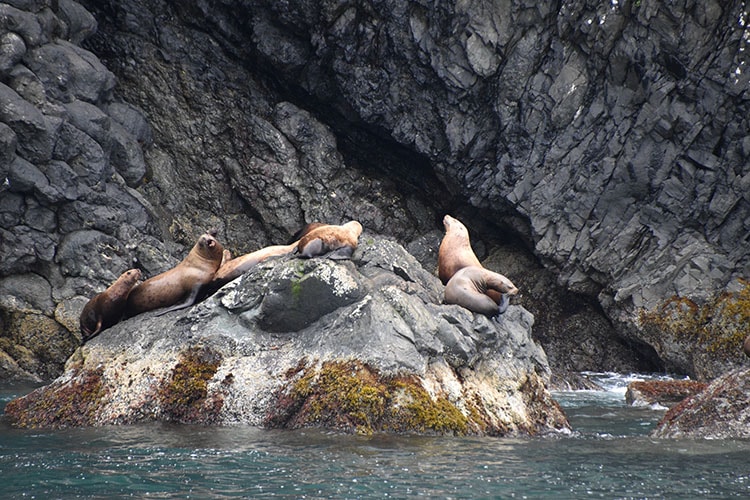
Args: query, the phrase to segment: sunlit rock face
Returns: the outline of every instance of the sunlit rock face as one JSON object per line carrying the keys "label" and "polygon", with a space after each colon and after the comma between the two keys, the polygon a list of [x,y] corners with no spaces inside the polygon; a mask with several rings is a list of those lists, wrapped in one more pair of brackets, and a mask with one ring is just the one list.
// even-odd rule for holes
{"label": "sunlit rock face", "polygon": [[5,411],[11,423],[25,428],[116,424],[155,421],[212,424],[247,424],[281,428],[320,427],[360,433],[388,432],[495,435],[533,435],[570,430],[567,419],[548,391],[550,372],[543,349],[531,339],[532,315],[520,306],[512,306],[495,321],[454,305],[440,305],[442,284],[395,242],[374,237],[359,246],[351,261],[305,260],[288,257],[267,260],[198,306],[157,317],[151,312],[126,320],[96,337],[72,356],[63,375],[48,385],[8,404]]}
{"label": "sunlit rock face", "polygon": [[[359,220],[370,233],[394,237],[432,272],[444,213],[459,217],[470,229],[477,254],[487,267],[510,276],[523,292],[516,301],[535,315],[534,335],[547,348],[553,371],[668,369],[710,379],[742,358],[707,352],[690,339],[664,342],[659,332],[643,331],[639,311],[653,310],[675,295],[699,303],[724,291],[737,292],[749,274],[750,164],[746,6],[741,0],[667,4],[654,0],[587,3],[490,0],[421,2],[332,2],[104,0],[7,0],[0,7],[0,170],[0,378],[51,379],[80,341],[75,320],[85,301],[135,264],[151,276],[179,262],[201,232],[215,227],[223,244],[237,254],[288,241],[305,222]],[[27,315],[46,318],[43,334],[61,345],[45,353],[31,338],[40,330],[18,329]]]}

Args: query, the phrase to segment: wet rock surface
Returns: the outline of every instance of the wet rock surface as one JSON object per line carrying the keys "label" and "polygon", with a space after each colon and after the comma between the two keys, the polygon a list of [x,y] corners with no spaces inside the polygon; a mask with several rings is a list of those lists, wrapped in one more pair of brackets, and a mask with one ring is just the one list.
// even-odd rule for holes
{"label": "wet rock surface", "polygon": [[627,404],[635,406],[649,406],[653,405],[666,406],[673,406],[688,397],[692,396],[705,389],[707,385],[707,383],[689,380],[671,380],[667,381],[659,380],[652,380],[648,381],[638,381],[630,383],[627,388],[625,395]]}
{"label": "wet rock surface", "polygon": [[655,437],[670,438],[746,439],[750,437],[750,399],[750,369],[741,368],[729,372],[719,377],[699,393],[685,400],[668,411],[651,434]]}
{"label": "wet rock surface", "polygon": [[535,434],[569,429],[566,417],[547,391],[550,372],[543,349],[531,339],[532,315],[520,306],[511,306],[496,322],[457,306],[441,305],[442,285],[397,243],[377,237],[366,237],[351,261],[301,260],[290,257],[271,258],[192,309],[157,316],[150,312],[121,322],[82,346],[70,360],[63,375],[54,382],[8,404],[5,411],[11,423],[25,427],[100,425],[154,421],[218,424],[240,423],[278,427],[322,426],[352,432],[399,432],[508,435]]}

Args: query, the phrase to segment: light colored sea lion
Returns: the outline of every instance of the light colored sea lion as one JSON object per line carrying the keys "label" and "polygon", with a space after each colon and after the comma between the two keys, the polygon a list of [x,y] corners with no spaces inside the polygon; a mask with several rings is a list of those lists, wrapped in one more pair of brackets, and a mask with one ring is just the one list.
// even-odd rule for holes
{"label": "light colored sea lion", "polygon": [[440,244],[438,254],[438,275],[444,286],[457,271],[464,267],[473,266],[482,267],[471,246],[468,230],[459,220],[454,218],[449,215],[445,215],[443,219],[445,234]]}
{"label": "light colored sea lion", "polygon": [[222,264],[207,287],[206,296],[211,295],[224,285],[237,278],[268,258],[288,254],[294,251],[298,244],[298,240],[288,245],[276,245],[265,247],[256,251],[225,261]]}
{"label": "light colored sea lion", "polygon": [[[509,304],[508,296],[517,294],[518,290],[515,286],[507,277],[479,266],[468,266],[457,271],[451,278],[445,288],[444,295],[444,302],[448,304],[456,304],[477,313],[493,317],[505,312]],[[497,292],[501,298],[499,303],[488,295],[489,290]]]}
{"label": "light colored sea lion", "polygon": [[120,321],[124,314],[129,294],[133,288],[141,278],[141,271],[137,269],[130,269],[119,276],[107,289],[91,298],[83,308],[79,319],[80,329],[85,343],[105,329],[110,327]]}
{"label": "light colored sea lion", "polygon": [[363,229],[361,225],[358,221],[351,221],[341,225],[322,225],[311,230],[300,239],[295,252],[304,258],[309,258],[317,256],[324,256],[330,259],[338,260],[341,259],[349,259],[358,245],[358,239],[361,234]]}
{"label": "light colored sea lion", "polygon": [[128,297],[126,313],[129,317],[148,311],[166,307],[170,307],[156,315],[158,315],[188,307],[195,303],[203,287],[210,283],[221,264],[224,257],[223,247],[210,233],[204,233],[198,240],[185,259],[173,268],[158,275],[148,279],[133,289]]}

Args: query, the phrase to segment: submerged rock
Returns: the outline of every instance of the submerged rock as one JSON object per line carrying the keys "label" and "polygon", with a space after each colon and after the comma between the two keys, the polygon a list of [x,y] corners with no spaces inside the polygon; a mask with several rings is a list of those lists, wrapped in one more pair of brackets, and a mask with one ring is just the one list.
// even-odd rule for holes
{"label": "submerged rock", "polygon": [[376,237],[363,237],[352,261],[302,260],[289,257],[269,259],[194,308],[157,317],[150,312],[119,323],[80,348],[67,364],[64,374],[54,382],[8,404],[5,411],[13,426],[33,427],[122,424],[149,421],[170,421],[207,424],[243,424],[288,428],[316,426],[352,432],[400,432],[496,435],[535,434],[570,428],[565,416],[547,390],[550,374],[545,353],[531,338],[532,314],[513,304],[496,322],[455,305],[441,305],[442,285],[397,243]]}
{"label": "submerged rock", "polygon": [[701,392],[685,400],[667,412],[652,433],[652,437],[671,438],[743,439],[750,438],[750,367],[731,371],[716,379]]}
{"label": "submerged rock", "polygon": [[625,397],[627,404],[634,406],[648,406],[653,405],[668,406],[672,406],[688,397],[693,395],[704,389],[707,385],[706,383],[692,380],[651,380],[649,381],[638,381],[632,382],[628,385]]}

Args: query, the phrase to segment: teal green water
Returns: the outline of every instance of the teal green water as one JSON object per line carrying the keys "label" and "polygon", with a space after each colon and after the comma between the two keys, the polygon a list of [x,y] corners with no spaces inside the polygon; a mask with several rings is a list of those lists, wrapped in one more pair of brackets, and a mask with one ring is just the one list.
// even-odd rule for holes
{"label": "teal green water", "polygon": [[[605,391],[555,393],[576,431],[570,435],[527,439],[376,436],[364,437],[317,431],[271,431],[247,427],[208,427],[155,424],[131,426],[43,431],[16,430],[0,423],[0,498],[231,498],[402,498],[423,497],[446,498],[750,498],[750,441],[716,441],[654,440],[647,436],[664,411],[625,406],[624,389],[615,383]],[[0,391],[0,406],[22,392],[12,389]]]}

